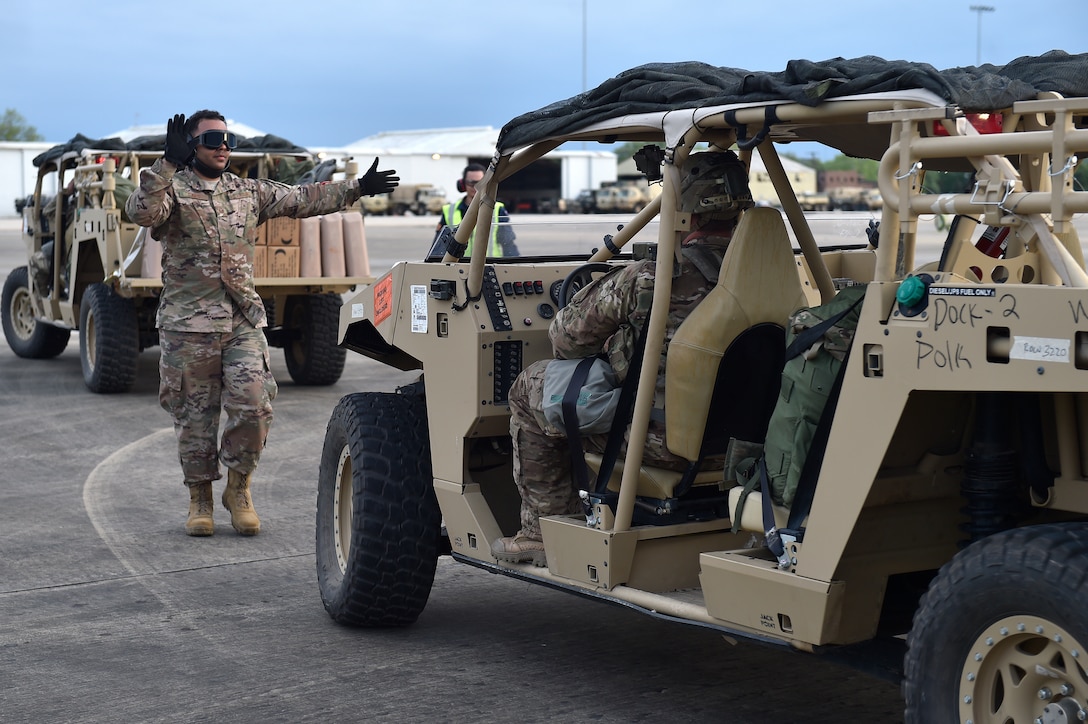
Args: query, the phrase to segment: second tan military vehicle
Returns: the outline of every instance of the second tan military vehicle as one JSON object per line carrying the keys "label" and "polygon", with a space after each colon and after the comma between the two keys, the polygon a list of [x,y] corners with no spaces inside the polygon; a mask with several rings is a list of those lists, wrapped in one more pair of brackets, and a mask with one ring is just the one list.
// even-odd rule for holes
{"label": "second tan military vehicle", "polygon": [[[128,221],[123,212],[124,200],[137,182],[139,170],[161,157],[161,141],[151,144],[155,150],[141,148],[139,139],[130,148],[111,139],[100,147],[81,141],[50,149],[35,160],[39,170],[35,189],[22,208],[27,264],[14,269],[5,280],[0,307],[5,338],[17,356],[42,359],[56,357],[67,347],[72,331],[78,331],[83,378],[89,390],[99,393],[124,392],[135,383],[140,352],[159,344],[155,320],[161,283],[159,257],[161,250],[144,229]],[[296,384],[331,385],[342,376],[346,351],[337,344],[341,295],[373,280],[370,276],[300,277],[297,248],[278,250],[293,263],[278,268],[270,264],[256,271],[256,287],[270,313],[266,335],[271,346],[283,348],[289,373]],[[243,176],[274,177],[277,160],[309,155],[303,150],[247,150],[243,147],[232,153],[231,170]],[[357,176],[357,165],[350,161],[339,164],[339,171]],[[324,168],[331,176],[335,163]]]}

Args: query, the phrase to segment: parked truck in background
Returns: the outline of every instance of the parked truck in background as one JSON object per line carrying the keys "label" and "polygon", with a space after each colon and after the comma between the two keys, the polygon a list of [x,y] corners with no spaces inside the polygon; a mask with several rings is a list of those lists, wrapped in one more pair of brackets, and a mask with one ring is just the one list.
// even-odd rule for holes
{"label": "parked truck in background", "polygon": [[389,194],[378,194],[371,196],[362,196],[357,203],[359,210],[363,213],[369,215],[386,215],[391,213],[391,203]]}
{"label": "parked truck in background", "polygon": [[594,190],[590,189],[584,189],[573,199],[568,201],[566,205],[566,212],[571,213],[584,214],[596,212],[596,194]]}
{"label": "parked truck in background", "polygon": [[415,215],[421,215],[438,214],[447,202],[445,189],[429,184],[400,184],[389,196],[389,213],[403,215],[410,212]]}
{"label": "parked truck in background", "polygon": [[637,213],[647,206],[661,191],[661,185],[643,185],[636,183],[620,183],[612,185],[605,186],[598,190],[595,195],[596,211],[603,213]]}
{"label": "parked truck in background", "polygon": [[878,209],[882,207],[880,196],[876,189],[856,186],[841,186],[828,189],[826,193],[830,203],[829,208],[833,210],[858,211],[865,211]]}
{"label": "parked truck in background", "polygon": [[823,192],[802,192],[797,194],[798,203],[803,211],[827,211],[831,209],[831,202],[827,193]]}

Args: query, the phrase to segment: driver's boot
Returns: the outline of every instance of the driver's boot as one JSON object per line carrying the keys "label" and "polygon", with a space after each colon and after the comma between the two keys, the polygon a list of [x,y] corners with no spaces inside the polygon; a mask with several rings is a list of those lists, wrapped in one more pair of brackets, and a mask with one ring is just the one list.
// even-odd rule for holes
{"label": "driver's boot", "polygon": [[212,485],[210,481],[188,484],[190,499],[188,518],[185,527],[187,535],[194,536],[210,536],[214,534],[213,512],[214,508]]}
{"label": "driver's boot", "polygon": [[253,506],[249,490],[251,473],[244,473],[228,468],[228,481],[222,497],[223,506],[231,513],[231,524],[239,534],[248,536],[257,535],[260,530],[260,521]]}

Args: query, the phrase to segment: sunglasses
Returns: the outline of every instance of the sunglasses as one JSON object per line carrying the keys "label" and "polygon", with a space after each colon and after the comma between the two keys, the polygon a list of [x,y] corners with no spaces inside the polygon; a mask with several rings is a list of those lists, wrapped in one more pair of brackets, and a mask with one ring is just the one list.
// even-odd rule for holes
{"label": "sunglasses", "polygon": [[237,137],[234,133],[220,130],[210,130],[201,133],[194,139],[195,143],[210,149],[217,149],[225,142],[228,148],[234,150],[237,146]]}
{"label": "sunglasses", "polygon": [[464,180],[464,185],[468,187],[476,187],[479,182],[479,180]]}

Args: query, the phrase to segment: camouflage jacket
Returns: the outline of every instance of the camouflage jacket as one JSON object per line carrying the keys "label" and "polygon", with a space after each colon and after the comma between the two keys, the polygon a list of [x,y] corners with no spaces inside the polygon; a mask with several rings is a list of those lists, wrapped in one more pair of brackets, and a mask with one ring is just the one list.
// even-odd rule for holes
{"label": "camouflage jacket", "polygon": [[150,228],[152,237],[162,242],[162,289],[156,326],[166,330],[188,332],[229,332],[236,308],[256,327],[266,327],[265,309],[253,282],[254,252],[258,225],[271,217],[287,216],[299,218],[338,211],[359,198],[358,182],[353,180],[291,187],[269,179],[244,179],[227,172],[216,182],[205,182],[190,169],[175,171],[174,165],[160,160],[141,172],[139,186],[129,197],[125,210],[134,223]]}
{"label": "camouflage jacket", "polygon": [[787,345],[805,330],[819,325],[829,319],[846,310],[850,310],[836,323],[825,331],[822,337],[810,347],[801,353],[807,360],[813,360],[822,348],[838,361],[845,360],[855,333],[860,315],[860,307],[859,300],[865,296],[866,285],[856,285],[842,290],[829,302],[822,306],[802,308],[791,315]]}
{"label": "camouflage jacket", "polygon": [[[550,339],[556,356],[565,359],[581,358],[604,353],[620,381],[626,378],[637,338],[641,332],[652,303],[656,261],[645,260],[624,266],[595,281],[578,292],[566,307],[558,312],[549,329]],[[675,269],[664,343],[659,360],[655,407],[663,407],[667,347],[682,322],[713,287],[717,280],[710,280],[685,256]],[[710,251],[719,268],[729,241],[728,237],[708,236],[697,242],[706,250]],[[655,420],[651,425],[651,443],[655,429],[664,430]],[[657,458],[674,457],[664,451],[663,441]]]}

